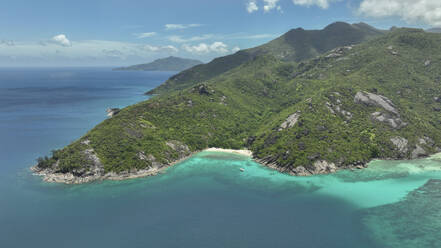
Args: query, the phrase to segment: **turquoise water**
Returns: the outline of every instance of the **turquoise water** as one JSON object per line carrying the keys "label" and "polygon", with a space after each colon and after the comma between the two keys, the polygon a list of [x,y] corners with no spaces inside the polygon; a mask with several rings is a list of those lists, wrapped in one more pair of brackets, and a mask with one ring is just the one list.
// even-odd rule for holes
{"label": "turquoise water", "polygon": [[[335,174],[309,177],[294,177],[282,174],[257,164],[246,157],[234,154],[215,152],[200,153],[157,176],[124,181],[110,181],[81,185],[48,184],[31,175],[27,169],[37,156],[46,154],[50,149],[62,146],[77,138],[94,125],[105,118],[104,109],[109,106],[123,106],[145,99],[142,93],[160,83],[170,75],[166,73],[125,72],[121,74],[102,69],[57,69],[14,71],[0,71],[0,157],[0,247],[7,247],[391,247],[441,247],[441,156],[411,161],[373,161],[366,170],[342,171]],[[53,81],[49,75],[58,75]],[[15,104],[7,104],[13,100]]]}

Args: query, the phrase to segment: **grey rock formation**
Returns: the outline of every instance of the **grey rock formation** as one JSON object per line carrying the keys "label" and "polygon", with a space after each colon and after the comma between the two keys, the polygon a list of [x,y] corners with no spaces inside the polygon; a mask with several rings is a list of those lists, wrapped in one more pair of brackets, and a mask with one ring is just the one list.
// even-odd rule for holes
{"label": "grey rock formation", "polygon": [[120,109],[118,108],[108,108],[106,109],[107,115],[108,117],[112,117],[120,112]]}
{"label": "grey rock formation", "polygon": [[328,98],[333,102],[326,102],[326,106],[331,113],[334,114],[339,114],[346,118],[348,120],[352,119],[353,115],[352,113],[344,109],[343,110],[343,105],[341,99],[340,101],[341,94],[338,92],[333,92],[331,96]]}
{"label": "grey rock formation", "polygon": [[357,92],[354,99],[355,102],[364,104],[368,106],[375,106],[380,107],[396,115],[400,115],[399,114],[392,101],[386,97],[367,92]]}
{"label": "grey rock formation", "polygon": [[227,105],[226,102],[227,97],[226,96],[222,96],[220,100],[220,104],[225,105]]}
{"label": "grey rock formation", "polygon": [[322,160],[318,160],[314,162],[314,169],[313,174],[325,174],[332,173],[337,171],[337,167],[334,163],[330,163],[326,161]]}
{"label": "grey rock formation", "polygon": [[300,176],[308,176],[312,174],[304,168],[306,167],[300,166],[296,167],[292,169],[292,174]]}
{"label": "grey rock formation", "polygon": [[179,157],[184,157],[189,155],[191,153],[189,147],[181,142],[179,141],[167,141],[166,144],[168,146],[177,152],[181,156]]}
{"label": "grey rock formation", "polygon": [[421,147],[422,146],[416,145],[414,150],[413,150],[411,155],[412,159],[415,159],[427,156],[427,152]]}
{"label": "grey rock formation", "polygon": [[394,116],[388,113],[379,112],[375,112],[371,114],[371,118],[376,121],[384,123],[388,125],[394,129],[399,129],[403,127],[407,126],[407,123],[402,121],[399,117]]}
{"label": "grey rock formation", "polygon": [[398,136],[390,139],[391,141],[395,146],[400,153],[407,153],[408,151],[408,140],[402,137]]}
{"label": "grey rock formation", "polygon": [[399,129],[403,127],[407,126],[407,123],[402,120],[396,107],[393,102],[389,99],[387,97],[363,91],[364,92],[357,92],[354,98],[354,102],[359,104],[363,104],[367,106],[371,106],[383,108],[385,111],[371,113],[371,118],[375,121],[381,122],[386,124],[395,129]]}
{"label": "grey rock formation", "polygon": [[329,52],[331,53],[327,55],[326,58],[335,58],[340,57],[344,55],[346,51],[354,49],[353,48],[353,46],[346,46],[342,47],[339,47],[334,49]]}
{"label": "grey rock formation", "polygon": [[296,112],[296,113],[290,115],[280,126],[279,131],[282,131],[284,129],[293,127],[298,121],[300,116],[300,112]]}

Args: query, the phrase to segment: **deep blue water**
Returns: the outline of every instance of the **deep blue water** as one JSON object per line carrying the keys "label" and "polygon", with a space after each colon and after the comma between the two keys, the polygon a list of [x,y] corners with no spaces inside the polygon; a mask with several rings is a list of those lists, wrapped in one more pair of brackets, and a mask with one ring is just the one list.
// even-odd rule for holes
{"label": "deep blue water", "polygon": [[[201,153],[158,176],[119,182],[104,182],[81,185],[44,184],[38,177],[32,176],[28,169],[38,156],[47,155],[51,149],[63,147],[106,118],[105,108],[110,107],[123,107],[146,99],[143,93],[166,80],[173,73],[159,72],[114,72],[107,68],[29,69],[0,69],[0,247],[192,247],[324,247],[329,248],[362,247],[441,247],[441,213],[441,184],[429,179],[441,179],[441,162],[439,158],[402,162],[375,161],[367,170],[306,178],[296,178],[278,173],[263,167],[245,157],[222,153]],[[239,172],[243,166],[245,173]]]}

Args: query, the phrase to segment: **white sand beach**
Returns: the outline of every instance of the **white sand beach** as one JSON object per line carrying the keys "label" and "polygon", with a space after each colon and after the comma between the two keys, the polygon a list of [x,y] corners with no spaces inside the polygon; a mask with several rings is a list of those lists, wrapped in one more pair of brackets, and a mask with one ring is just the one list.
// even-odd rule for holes
{"label": "white sand beach", "polygon": [[218,152],[222,152],[233,153],[242,155],[252,157],[252,151],[244,149],[244,150],[225,149],[219,148],[209,148],[204,150],[205,151]]}

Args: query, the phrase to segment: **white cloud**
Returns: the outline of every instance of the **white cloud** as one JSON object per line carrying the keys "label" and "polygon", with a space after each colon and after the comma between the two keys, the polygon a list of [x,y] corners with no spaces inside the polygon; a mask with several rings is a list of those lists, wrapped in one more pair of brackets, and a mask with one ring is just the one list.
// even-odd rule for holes
{"label": "white cloud", "polygon": [[224,54],[229,52],[228,47],[227,45],[222,42],[216,41],[218,42],[214,42],[211,44],[201,43],[198,45],[190,45],[184,44],[183,47],[184,50],[190,53],[202,54],[207,53],[217,53]]}
{"label": "white cloud", "polygon": [[66,35],[62,34],[60,34],[55,36],[54,36],[51,41],[57,44],[65,47],[69,47],[72,46],[71,41],[67,39]]}
{"label": "white cloud", "polygon": [[156,46],[149,45],[145,45],[144,44],[143,49],[147,51],[156,52],[160,50],[160,47]]}
{"label": "white cloud", "polygon": [[168,39],[173,42],[178,43],[185,43],[197,41],[207,40],[215,37],[213,36],[215,35],[207,34],[205,35],[195,36],[188,38],[184,38],[181,36],[176,35],[172,36],[169,36]]}
{"label": "white cloud", "polygon": [[210,44],[210,48],[213,52],[222,53],[226,53],[228,52],[227,45],[222,42],[214,42],[211,46]]}
{"label": "white cloud", "polygon": [[294,4],[298,5],[309,6],[307,7],[315,5],[321,8],[326,9],[328,8],[331,2],[335,2],[340,1],[342,0],[292,0]]}
{"label": "white cloud", "polygon": [[359,12],[367,16],[379,18],[386,17],[399,17],[409,23],[424,23],[433,26],[437,27],[441,27],[441,1],[439,0],[367,0],[363,0],[359,8]]}
{"label": "white cloud", "polygon": [[187,43],[206,40],[222,40],[251,39],[260,39],[273,38],[278,36],[279,35],[269,34],[249,34],[239,33],[236,33],[232,34],[207,34],[196,36],[186,38],[178,35],[169,36],[168,39],[169,41],[177,43]]}
{"label": "white cloud", "polygon": [[179,48],[178,50],[175,46],[170,45],[162,46],[160,46],[144,45],[143,49],[147,51],[155,52],[159,52],[161,51],[166,52],[170,52],[175,53],[179,52]]}
{"label": "white cloud", "polygon": [[172,45],[166,45],[168,46],[163,46],[162,49],[167,50],[173,53],[175,53],[179,52],[179,49]]}
{"label": "white cloud", "polygon": [[281,6],[278,5],[279,0],[263,0],[264,2],[264,12],[268,12],[271,11],[271,10],[276,8],[277,10],[281,11]]}
{"label": "white cloud", "polygon": [[234,53],[235,53],[241,50],[240,47],[236,46],[234,47],[233,47],[231,51]]}
{"label": "white cloud", "polygon": [[166,24],[165,27],[166,30],[171,30],[186,29],[195,27],[199,27],[203,25],[201,24]]}
{"label": "white cloud", "polygon": [[252,1],[249,1],[246,8],[248,12],[248,13],[252,13],[256,11],[258,11],[259,7],[257,5],[255,0],[250,0]]}
{"label": "white cloud", "polygon": [[171,52],[175,53],[179,52],[179,48],[178,50],[175,46],[170,45],[162,46],[160,46],[144,45],[143,48],[144,50],[154,52]]}
{"label": "white cloud", "polygon": [[155,36],[158,33],[154,32],[147,32],[143,33],[138,33],[132,34],[135,36],[140,39],[142,38],[146,38]]}

